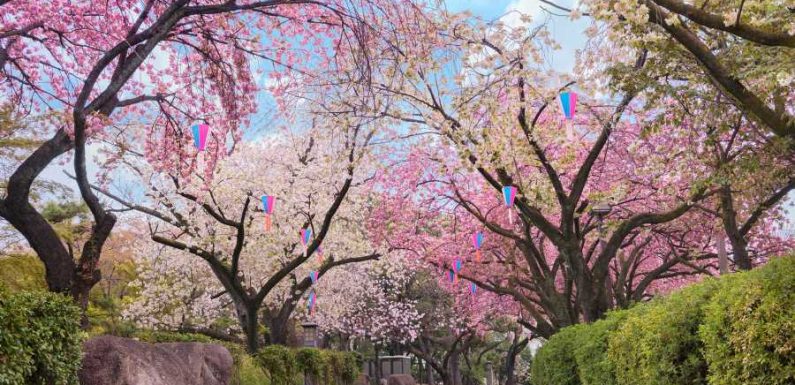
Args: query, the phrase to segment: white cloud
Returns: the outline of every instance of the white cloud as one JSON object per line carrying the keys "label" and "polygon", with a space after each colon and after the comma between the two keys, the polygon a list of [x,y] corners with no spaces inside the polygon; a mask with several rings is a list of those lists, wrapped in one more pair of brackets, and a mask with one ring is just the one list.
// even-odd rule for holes
{"label": "white cloud", "polygon": [[525,23],[521,20],[523,14],[532,17],[534,23],[543,17],[543,11],[540,6],[541,3],[537,0],[512,0],[506,7],[505,12],[505,16],[501,18],[503,22],[512,27],[519,27]]}

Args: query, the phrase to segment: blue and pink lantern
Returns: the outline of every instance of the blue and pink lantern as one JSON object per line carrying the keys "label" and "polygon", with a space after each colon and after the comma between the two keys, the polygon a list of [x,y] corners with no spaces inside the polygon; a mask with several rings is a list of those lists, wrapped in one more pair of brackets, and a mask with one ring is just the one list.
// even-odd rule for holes
{"label": "blue and pink lantern", "polygon": [[311,240],[312,236],[312,229],[310,228],[306,228],[301,230],[300,235],[301,242],[304,248],[304,257],[306,258],[308,255],[308,246]]}
{"label": "blue and pink lantern", "polygon": [[471,240],[472,238],[472,243],[475,250],[475,258],[478,263],[480,263],[482,258],[481,249],[484,238],[484,233],[479,231],[472,234]]}
{"label": "blue and pink lantern", "polygon": [[311,271],[309,275],[312,285],[314,285],[317,283],[319,276],[319,272],[317,271]]}
{"label": "blue and pink lantern", "polygon": [[194,124],[192,127],[193,138],[194,140],[194,144],[198,151],[202,151],[205,149],[207,137],[209,132],[209,124]]}
{"label": "blue and pink lantern", "polygon": [[270,231],[272,226],[272,222],[271,217],[274,211],[276,198],[273,196],[263,195],[261,198],[263,205],[263,210],[265,214],[265,232]]}
{"label": "blue and pink lantern", "polygon": [[513,225],[512,211],[518,190],[516,186],[503,186],[503,195],[505,207],[508,209],[508,214],[509,224]]}
{"label": "blue and pink lantern", "polygon": [[309,310],[310,315],[314,314],[315,307],[316,303],[316,298],[317,298],[316,294],[314,290],[311,290],[309,294],[307,302],[307,306]]}
{"label": "blue and pink lantern", "polygon": [[562,111],[565,119],[570,121],[574,119],[576,109],[577,95],[575,92],[569,91],[563,91],[559,97]]}
{"label": "blue and pink lantern", "polygon": [[561,105],[561,109],[563,113],[567,135],[568,140],[572,140],[574,135],[573,124],[573,120],[575,115],[577,96],[577,94],[571,91],[566,91],[561,93],[559,97]]}
{"label": "blue and pink lantern", "polygon": [[470,293],[474,296],[477,292],[478,286],[474,282],[470,282],[469,289]]}

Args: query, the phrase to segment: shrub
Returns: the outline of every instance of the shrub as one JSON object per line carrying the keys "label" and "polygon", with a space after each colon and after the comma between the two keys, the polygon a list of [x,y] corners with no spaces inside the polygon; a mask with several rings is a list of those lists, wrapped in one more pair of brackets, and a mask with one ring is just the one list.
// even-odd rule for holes
{"label": "shrub", "polygon": [[319,349],[311,348],[301,348],[295,351],[295,354],[297,366],[300,372],[308,376],[314,380],[313,383],[324,383],[328,381],[327,374],[329,372],[327,360],[327,356],[322,353]]}
{"label": "shrub", "polygon": [[705,321],[699,332],[705,347],[705,355],[709,368],[709,383],[715,385],[747,384],[752,385],[779,385],[795,383],[795,257],[773,259],[768,265],[733,278],[732,283],[714,297],[706,309]]}
{"label": "shrub", "polygon": [[361,370],[360,357],[356,353],[350,352],[343,352],[328,350],[320,350],[325,357],[327,371],[326,378],[327,383],[334,383],[342,385],[353,383],[359,375]]}
{"label": "shrub", "polygon": [[45,269],[43,264],[36,255],[32,255],[20,254],[18,255],[0,256],[0,283],[3,283],[11,292],[24,291],[47,291],[47,286],[45,279]]}
{"label": "shrub", "polygon": [[640,314],[645,308],[641,306],[628,310],[620,310],[609,313],[605,319],[597,321],[587,327],[582,328],[576,338],[573,353],[580,382],[584,385],[617,385],[612,362],[607,357],[608,342],[612,332],[618,328],[630,314]]}
{"label": "shrub", "polygon": [[84,334],[80,329],[80,312],[70,298],[57,294],[45,292],[21,292],[11,294],[0,288],[0,356],[0,384],[77,384],[77,372],[82,358],[81,349]]}
{"label": "shrub", "polygon": [[299,373],[295,355],[290,349],[280,345],[271,345],[262,349],[256,356],[257,361],[264,371],[269,375],[272,385],[292,385]]}
{"label": "shrub", "polygon": [[269,379],[264,371],[257,363],[254,358],[241,349],[240,351],[233,352],[234,362],[234,369],[231,378],[230,385],[270,385]]}
{"label": "shrub", "polygon": [[551,337],[541,349],[537,353],[532,363],[531,376],[533,385],[581,385],[577,374],[576,362],[573,352],[575,345],[577,334],[584,329],[588,325],[575,325],[563,329]]}
{"label": "shrub", "polygon": [[703,356],[702,345],[697,332],[703,318],[703,306],[719,286],[716,280],[710,279],[669,296],[657,299],[646,305],[646,309],[629,315],[625,321],[609,338],[608,357],[613,366],[617,383],[623,385],[665,385],[706,384],[707,367]]}

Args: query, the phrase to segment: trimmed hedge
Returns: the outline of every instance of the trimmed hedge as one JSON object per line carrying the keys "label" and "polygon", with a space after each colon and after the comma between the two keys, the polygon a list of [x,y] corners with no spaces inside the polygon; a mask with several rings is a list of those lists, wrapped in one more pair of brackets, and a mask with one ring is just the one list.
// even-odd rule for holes
{"label": "trimmed hedge", "polygon": [[547,343],[538,351],[532,362],[531,373],[532,383],[535,385],[581,385],[577,374],[576,362],[574,356],[574,350],[578,334],[584,329],[586,325],[575,325],[563,329],[551,337]]}
{"label": "trimmed hedge", "polygon": [[9,293],[0,286],[0,385],[33,384],[53,384],[66,385],[77,384],[77,373],[82,359],[81,350],[84,334],[80,329],[80,312],[71,299],[62,295],[46,292],[27,292]]}
{"label": "trimmed hedge", "polygon": [[292,349],[277,345],[272,345],[264,348],[256,355],[256,359],[271,381],[271,385],[292,385],[300,382],[301,375],[308,376],[314,384],[335,385],[345,385],[353,383],[360,373],[360,367],[358,359],[355,353],[309,348]]}
{"label": "trimmed hedge", "polygon": [[715,385],[774,385],[795,384],[795,258],[773,259],[767,266],[747,273],[731,285],[717,294],[706,308],[706,317],[699,334],[705,346],[705,357],[710,369],[709,383]]}
{"label": "trimmed hedge", "polygon": [[774,259],[767,265],[750,272],[733,274],[719,279],[711,279],[630,309],[611,312],[605,319],[588,325],[577,325],[563,329],[549,340],[538,352],[533,362],[531,383],[535,385],[741,385],[772,385],[795,384],[795,256]]}
{"label": "trimmed hedge", "polygon": [[609,338],[608,357],[613,364],[617,385],[669,385],[688,384],[697,385],[706,384],[707,367],[703,355],[703,346],[698,336],[698,329],[703,319],[703,307],[717,288],[717,281],[710,279],[669,296],[660,298],[645,305],[646,311],[638,316],[627,317],[623,324]]}

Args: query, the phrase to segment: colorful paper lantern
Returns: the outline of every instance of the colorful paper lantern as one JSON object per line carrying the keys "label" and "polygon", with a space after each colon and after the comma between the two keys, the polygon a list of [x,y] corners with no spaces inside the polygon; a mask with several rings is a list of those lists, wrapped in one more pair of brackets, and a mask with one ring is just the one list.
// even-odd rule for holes
{"label": "colorful paper lantern", "polygon": [[509,222],[512,226],[513,224],[512,211],[518,190],[516,186],[503,186],[503,193],[504,203],[508,211],[508,216]]}
{"label": "colorful paper lantern", "polygon": [[307,302],[307,306],[309,310],[310,315],[314,314],[315,307],[317,298],[316,294],[314,290],[311,290],[309,294]]}
{"label": "colorful paper lantern", "polygon": [[473,246],[475,249],[475,254],[476,260],[479,264],[480,263],[482,258],[481,251],[482,244],[484,239],[484,233],[479,231],[472,234],[472,242]]}
{"label": "colorful paper lantern", "polygon": [[263,205],[263,211],[265,214],[265,231],[270,231],[272,226],[272,222],[271,217],[274,211],[276,198],[273,196],[263,195],[261,198]]}
{"label": "colorful paper lantern", "polygon": [[194,142],[195,147],[200,151],[203,151],[205,148],[207,138],[209,131],[209,125],[205,124],[196,124],[192,126],[192,130]]}
{"label": "colorful paper lantern", "polygon": [[308,255],[308,246],[311,240],[312,234],[312,229],[310,228],[304,228],[306,229],[302,229],[300,233],[301,237],[301,242],[304,248],[304,256],[307,257]]}
{"label": "colorful paper lantern", "polygon": [[565,91],[560,94],[559,98],[561,105],[562,111],[566,120],[573,120],[575,114],[577,98],[577,93],[570,91]]}
{"label": "colorful paper lantern", "polygon": [[309,277],[313,285],[314,285],[317,283],[319,276],[319,272],[317,271],[311,271],[309,275]]}
{"label": "colorful paper lantern", "polygon": [[472,295],[475,295],[477,292],[478,287],[474,282],[470,282],[469,288]]}

